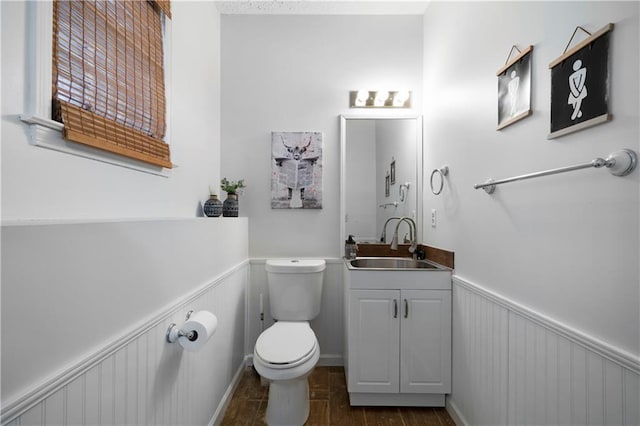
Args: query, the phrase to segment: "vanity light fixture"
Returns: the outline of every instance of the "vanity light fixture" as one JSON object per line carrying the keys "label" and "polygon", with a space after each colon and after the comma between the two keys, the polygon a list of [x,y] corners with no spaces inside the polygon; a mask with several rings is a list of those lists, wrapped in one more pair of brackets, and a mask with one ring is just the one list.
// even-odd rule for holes
{"label": "vanity light fixture", "polygon": [[377,91],[359,90],[357,91],[350,91],[350,108],[411,108],[412,96],[412,92],[404,90],[398,91],[389,91],[383,90]]}

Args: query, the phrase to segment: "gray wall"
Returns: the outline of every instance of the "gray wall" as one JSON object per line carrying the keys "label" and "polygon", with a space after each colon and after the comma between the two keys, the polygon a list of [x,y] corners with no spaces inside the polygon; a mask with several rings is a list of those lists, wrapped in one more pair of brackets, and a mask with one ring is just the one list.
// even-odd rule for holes
{"label": "gray wall", "polygon": [[[97,219],[168,217],[193,217],[201,214],[199,202],[209,197],[209,186],[218,187],[220,160],[220,16],[213,2],[177,2],[173,4],[173,17],[170,23],[172,34],[167,45],[168,133],[172,161],[177,167],[171,170],[165,178],[30,145],[28,127],[18,117],[28,112],[27,89],[34,86],[28,78],[30,52],[27,47],[33,35],[26,25],[28,4],[38,2],[12,1],[2,3],[2,176],[2,220],[45,219]],[[203,49],[193,39],[207,39],[207,49]],[[51,79],[48,75],[41,84],[48,88]]]}
{"label": "gray wall", "polygon": [[377,202],[376,195],[378,181],[376,177],[376,150],[374,149],[376,140],[375,121],[371,120],[353,120],[348,123],[345,136],[349,142],[345,150],[345,156],[350,159],[349,164],[346,168],[345,185],[350,194],[345,197],[345,223],[345,233],[354,235],[358,241],[377,241],[379,232],[376,225]]}
{"label": "gray wall", "polygon": [[[341,254],[339,236],[339,114],[354,112],[348,109],[349,91],[361,88],[391,88],[406,87],[414,90],[415,111],[420,111],[422,68],[422,16],[258,16],[222,15],[222,174],[234,179],[245,177],[249,186],[240,199],[240,214],[250,217],[250,257],[300,256],[315,257],[337,257]],[[324,183],[323,210],[270,210],[270,131],[318,131],[324,134],[323,163]]]}
{"label": "gray wall", "polygon": [[[639,152],[639,25],[638,2],[433,2],[426,11],[424,25],[424,106],[425,174],[447,163],[451,169],[441,196],[434,196],[426,189],[424,201],[425,223],[432,208],[438,210],[438,228],[426,227],[423,236],[427,243],[455,251],[456,263],[453,292],[453,392],[447,404],[464,424],[638,424],[640,389],[639,185],[640,171],[623,178],[611,176],[607,171],[590,169],[499,186],[493,195],[472,188],[475,183],[585,162],[625,147]],[[611,22],[615,24],[610,44],[610,122],[548,141],[550,116],[550,62],[560,56],[577,25],[593,32]],[[513,43],[522,48],[532,44],[532,115],[497,132],[497,70],[502,67]]]}
{"label": "gray wall", "polygon": [[[244,359],[245,291],[248,278],[247,219],[200,219],[200,201],[208,198],[209,186],[218,187],[220,160],[220,16],[213,2],[174,2],[169,48],[169,137],[173,162],[179,166],[162,177],[33,146],[29,142],[29,129],[18,117],[27,111],[27,95],[32,83],[26,79],[30,71],[27,59],[33,35],[27,27],[27,8],[46,2],[1,2],[2,37],[2,393],[3,422],[15,424],[146,424],[203,424],[210,421]],[[202,352],[188,354],[163,339],[169,322],[182,322],[188,309],[210,309],[220,320],[218,331]],[[208,39],[207,49],[192,40],[200,38]]]}
{"label": "gray wall", "polygon": [[[640,355],[639,237],[639,170],[623,178],[611,176],[607,171],[593,169],[499,186],[493,196],[472,188],[475,183],[585,162],[625,147],[640,152],[639,109],[638,2],[590,2],[476,3],[435,2],[425,14],[425,104],[424,109],[425,171],[449,163],[451,173],[442,195],[437,197],[425,190],[425,213],[436,207],[439,213],[438,228],[425,230],[425,242],[456,251],[456,274],[633,354]],[[550,62],[561,55],[577,24],[593,32],[610,22],[615,23],[610,45],[610,109],[613,121],[549,141]],[[533,115],[497,132],[497,70],[503,65],[513,43],[521,47],[533,44],[532,97]],[[463,55],[457,48],[467,42]],[[458,27],[450,24],[454,21],[466,23]]]}

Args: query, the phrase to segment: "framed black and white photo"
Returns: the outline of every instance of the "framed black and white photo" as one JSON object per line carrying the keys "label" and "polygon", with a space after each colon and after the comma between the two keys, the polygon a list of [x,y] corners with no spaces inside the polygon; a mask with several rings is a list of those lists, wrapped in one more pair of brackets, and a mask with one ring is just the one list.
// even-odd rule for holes
{"label": "framed black and white photo", "polygon": [[396,178],[396,163],[394,158],[392,156],[392,160],[390,164],[390,183],[391,185],[395,184]]}
{"label": "framed black and white photo", "polygon": [[610,35],[614,25],[610,23],[592,35],[581,27],[576,28],[570,42],[578,29],[591,35],[569,50],[550,64],[551,74],[551,117],[549,139],[558,137],[599,124],[609,121],[611,117],[608,111],[609,97],[609,53]]}
{"label": "framed black and white photo", "polygon": [[496,74],[498,77],[498,123],[497,130],[500,130],[530,115],[532,111],[531,108],[531,79],[532,57],[533,46],[529,46],[521,52],[513,45],[510,55],[514,49],[518,50],[519,54],[507,62]]}
{"label": "framed black and white photo", "polygon": [[385,197],[389,197],[390,195],[390,175],[388,171],[385,177]]}
{"label": "framed black and white photo", "polygon": [[272,167],[271,180],[271,209],[322,209],[322,170],[323,166],[322,157],[322,132],[271,132]]}

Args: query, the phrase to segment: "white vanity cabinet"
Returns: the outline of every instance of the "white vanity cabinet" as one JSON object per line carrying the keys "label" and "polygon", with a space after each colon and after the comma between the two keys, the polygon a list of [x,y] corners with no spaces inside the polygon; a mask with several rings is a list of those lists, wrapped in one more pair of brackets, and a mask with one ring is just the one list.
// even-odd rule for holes
{"label": "white vanity cabinet", "polygon": [[451,272],[447,270],[413,271],[388,271],[350,270],[345,266],[345,367],[351,405],[375,405],[444,406],[444,394],[451,391]]}

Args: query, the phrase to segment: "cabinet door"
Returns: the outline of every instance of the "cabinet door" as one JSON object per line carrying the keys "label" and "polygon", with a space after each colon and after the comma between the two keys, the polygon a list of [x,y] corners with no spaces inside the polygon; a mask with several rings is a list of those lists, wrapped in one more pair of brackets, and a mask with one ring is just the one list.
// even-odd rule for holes
{"label": "cabinet door", "polygon": [[399,389],[399,366],[400,292],[396,290],[351,290],[349,298],[349,308],[348,388],[349,392],[366,392],[397,393]]}
{"label": "cabinet door", "polygon": [[401,341],[401,380],[400,391],[408,393],[449,393],[451,388],[451,292],[444,290],[402,290],[401,295],[402,314]]}

